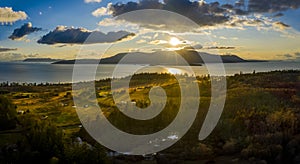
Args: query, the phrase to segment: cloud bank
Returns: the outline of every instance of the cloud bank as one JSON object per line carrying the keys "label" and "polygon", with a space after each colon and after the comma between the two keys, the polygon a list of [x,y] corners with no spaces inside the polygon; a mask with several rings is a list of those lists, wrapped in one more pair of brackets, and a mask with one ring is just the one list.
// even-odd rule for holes
{"label": "cloud bank", "polygon": [[292,54],[287,53],[289,54],[283,54],[277,55],[277,56],[282,58],[286,60],[292,60],[292,61],[296,60],[300,60],[300,52],[296,52]]}
{"label": "cloud bank", "polygon": [[30,23],[26,23],[19,28],[15,29],[11,35],[10,34],[9,39],[16,40],[23,38],[25,36],[34,32],[42,30],[41,28],[33,27],[31,26],[33,25],[29,22]]}
{"label": "cloud bank", "polygon": [[226,50],[236,49],[236,47],[230,46],[215,46],[211,47],[207,47],[206,49],[213,49]]}
{"label": "cloud bank", "polygon": [[13,11],[13,9],[9,7],[0,7],[0,22],[2,25],[7,24],[11,24],[19,20],[23,20],[27,19],[27,14],[25,12],[21,11]]}
{"label": "cloud bank", "polygon": [[[201,4],[197,1],[192,2],[188,0],[164,0],[164,3],[162,3],[157,0],[142,0],[138,2],[129,2],[125,4],[121,4],[119,3],[109,6],[109,10],[110,10],[113,16],[118,16],[128,12],[144,9],[160,9],[169,11],[174,12],[180,14],[189,18],[201,26],[211,26],[217,24],[223,23],[229,20],[229,17],[225,15],[226,9],[223,9],[218,2],[210,3],[211,4],[201,3]],[[160,19],[158,16],[153,19]],[[133,22],[136,23],[138,22]]]}
{"label": "cloud bank", "polygon": [[8,61],[23,60],[24,58],[24,56],[22,54],[16,53],[0,53],[0,60],[3,61]]}
{"label": "cloud bank", "polygon": [[[249,0],[249,2],[247,6],[248,10],[248,12],[266,12],[271,13],[283,11],[290,9],[296,9],[300,7],[300,1],[298,0]],[[241,3],[242,1],[241,5],[245,5],[243,0],[240,0]]]}
{"label": "cloud bank", "polygon": [[57,26],[56,29],[43,36],[39,41],[38,39],[38,43],[43,44],[48,44],[50,45],[59,43],[68,44],[80,44],[87,43],[85,44],[102,43],[109,43],[123,40],[124,39],[129,38],[135,35],[135,34],[126,31],[110,32],[106,34],[102,32],[98,31],[90,31],[86,29],[82,28],[72,28],[74,27],[69,28],[64,26]]}
{"label": "cloud bank", "polygon": [[[152,15],[148,13],[144,15],[142,14],[135,17],[129,12],[147,9],[157,9],[169,11],[177,13],[186,17],[197,23],[200,27],[211,28],[236,28],[241,29],[246,26],[256,27],[260,29],[270,29],[285,30],[290,26],[282,22],[278,23],[270,18],[274,18],[283,16],[282,12],[291,9],[298,9],[300,6],[300,1],[296,0],[247,0],[249,1],[242,0],[238,0],[233,4],[221,4],[217,2],[206,3],[205,1],[177,0],[141,0],[137,2],[133,1],[125,3],[110,4],[106,7],[99,8],[98,12],[95,11],[94,16],[111,15],[116,18],[116,22],[121,20],[140,25],[140,26],[153,29],[174,29],[173,24],[181,25],[180,22],[176,22],[176,18],[172,17],[168,17],[171,15]],[[272,14],[268,20],[266,16],[258,17],[255,15],[261,15],[265,13]],[[107,21],[100,22],[99,25],[107,25]],[[171,25],[167,27],[162,26],[169,23]],[[121,15],[123,14],[128,15],[128,16]],[[187,28],[187,26],[182,28]]]}
{"label": "cloud bank", "polygon": [[1,48],[0,46],[0,52],[14,51],[18,50],[16,49],[18,48]]}

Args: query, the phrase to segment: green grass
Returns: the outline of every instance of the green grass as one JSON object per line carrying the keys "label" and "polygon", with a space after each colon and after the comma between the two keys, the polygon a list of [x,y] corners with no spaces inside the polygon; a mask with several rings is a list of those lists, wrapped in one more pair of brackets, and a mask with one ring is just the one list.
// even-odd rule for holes
{"label": "green grass", "polygon": [[[294,71],[285,71],[283,72],[260,73],[245,75],[238,75],[231,77],[227,77],[228,91],[224,111],[216,128],[210,136],[205,141],[198,141],[197,138],[203,121],[210,103],[210,80],[206,77],[197,77],[201,96],[200,101],[199,110],[195,122],[187,134],[177,143],[170,148],[164,151],[164,153],[177,154],[185,153],[186,158],[201,159],[202,157],[198,156],[199,144],[207,145],[215,155],[223,155],[227,150],[225,145],[233,144],[237,150],[235,153],[240,155],[246,160],[252,157],[266,159],[271,163],[276,153],[270,151],[272,147],[259,140],[267,136],[276,143],[269,144],[272,146],[283,147],[298,135],[300,135],[300,124],[296,121],[300,119],[300,87],[300,72]],[[133,77],[130,83],[130,96],[131,100],[136,101],[137,105],[144,108],[150,104],[149,95],[150,89],[155,86],[160,86],[165,89],[168,96],[167,105],[164,111],[154,119],[145,121],[138,121],[127,118],[118,111],[111,95],[110,84],[108,80],[96,82],[98,96],[97,100],[106,117],[116,126],[125,131],[136,134],[147,134],[161,130],[171,122],[176,115],[180,100],[179,86],[173,76],[164,74],[160,75],[156,74],[141,74]],[[27,114],[19,117],[29,117],[33,114],[37,120],[42,116],[47,116],[52,123],[64,130],[65,137],[69,139],[78,135],[80,122],[73,104],[71,93],[71,85],[64,85],[60,86],[39,86],[27,88],[0,88],[0,90],[9,90],[7,96],[12,99],[17,106],[17,110],[29,110],[31,115]],[[23,134],[18,133],[0,134],[0,146],[10,143],[15,143],[22,138]],[[257,150],[267,152],[265,155],[258,156]],[[118,88],[118,92],[122,91],[125,88]],[[232,141],[239,141],[236,145]],[[252,146],[258,145],[259,149]],[[185,158],[181,156],[177,158]]]}

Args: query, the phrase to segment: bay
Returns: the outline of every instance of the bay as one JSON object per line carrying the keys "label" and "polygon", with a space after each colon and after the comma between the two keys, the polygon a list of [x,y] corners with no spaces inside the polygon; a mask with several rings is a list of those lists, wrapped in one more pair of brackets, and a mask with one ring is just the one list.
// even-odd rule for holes
{"label": "bay", "polygon": [[[55,65],[48,63],[36,63],[14,62],[0,62],[0,82],[8,82],[31,83],[46,83],[44,82],[55,83],[72,82],[73,70],[73,65],[64,64],[60,65]],[[185,74],[183,73],[192,74],[188,71],[188,67],[180,66],[158,66],[136,65],[117,65],[117,71],[116,69],[116,65],[103,64],[98,66],[92,65],[80,65],[83,71],[78,74],[76,81],[87,81],[92,80],[91,76],[97,80],[108,78],[117,78],[124,77],[130,75],[134,72],[137,73],[148,72],[152,73],[156,72],[158,73],[162,73]],[[266,72],[278,70],[300,70],[300,62],[278,62],[260,62],[238,63],[225,63],[224,66],[226,75],[230,76],[236,74],[243,73],[262,72]],[[191,66],[192,70],[195,75],[205,75],[209,74],[206,68],[210,68],[210,72],[222,68],[222,64],[208,64],[201,66]],[[94,77],[93,68],[97,68],[96,75]],[[136,72],[134,71],[139,70]]]}

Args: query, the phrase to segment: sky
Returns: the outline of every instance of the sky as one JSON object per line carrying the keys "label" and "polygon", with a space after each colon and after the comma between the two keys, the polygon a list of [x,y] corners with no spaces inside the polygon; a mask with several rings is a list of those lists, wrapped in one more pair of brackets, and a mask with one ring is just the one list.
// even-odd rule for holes
{"label": "sky", "polygon": [[110,56],[123,52],[135,52],[172,51],[191,47],[200,52],[205,52],[222,55],[227,54],[234,54],[246,59],[289,60],[300,60],[300,24],[298,20],[300,15],[300,0],[211,0],[131,0],[45,0],[41,1],[31,0],[22,1],[18,0],[0,0],[0,61],[21,60],[27,58],[43,58],[72,59],[80,55],[85,58],[94,58]]}

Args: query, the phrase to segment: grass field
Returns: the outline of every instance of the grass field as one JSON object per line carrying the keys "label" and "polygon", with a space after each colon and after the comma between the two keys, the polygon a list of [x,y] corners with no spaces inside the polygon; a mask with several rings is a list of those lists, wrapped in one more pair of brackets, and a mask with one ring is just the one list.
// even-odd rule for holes
{"label": "grass field", "polygon": [[[219,123],[211,135],[203,141],[196,140],[210,103],[210,79],[206,77],[197,77],[197,81],[201,95],[198,113],[194,124],[185,136],[173,146],[161,152],[168,159],[193,163],[204,162],[210,160],[217,162],[237,161],[241,163],[250,161],[282,162],[296,162],[300,156],[300,133],[300,71],[276,71],[268,73],[244,74],[227,77],[227,94],[225,108]],[[17,111],[24,111],[24,114],[19,114],[17,118],[19,121],[16,129],[0,132],[0,147],[23,141],[27,130],[23,124],[25,118],[51,122],[51,124],[59,128],[64,134],[63,140],[70,145],[78,135],[86,142],[94,146],[98,145],[88,135],[82,127],[77,115],[72,96],[71,84],[59,84],[43,86],[1,86],[0,91],[17,106]],[[120,113],[114,102],[109,80],[96,82],[96,92],[98,103],[106,117],[117,127],[124,131],[136,134],[147,134],[161,130],[171,122],[177,114],[180,103],[180,93],[179,85],[173,75],[165,74],[141,74],[133,77],[130,82],[130,98],[139,107],[144,108],[150,105],[149,92],[152,87],[157,86],[164,88],[168,97],[164,111],[152,120],[142,121],[132,120]],[[136,161],[147,163],[152,163],[156,161],[145,161],[139,157],[134,158],[124,156],[115,158],[121,162]],[[120,87],[117,92],[125,92]]]}

